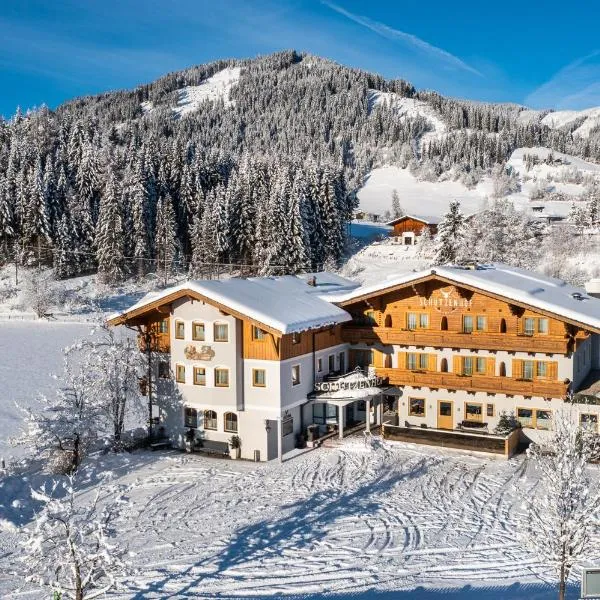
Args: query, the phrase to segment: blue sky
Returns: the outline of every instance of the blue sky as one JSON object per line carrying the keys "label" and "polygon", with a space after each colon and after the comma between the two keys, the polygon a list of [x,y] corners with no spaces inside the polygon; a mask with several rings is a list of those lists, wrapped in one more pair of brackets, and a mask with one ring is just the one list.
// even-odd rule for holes
{"label": "blue sky", "polygon": [[600,105],[600,2],[580,0],[570,4],[553,0],[487,2],[466,0],[460,2],[403,0],[371,2],[346,0],[4,0],[0,1],[0,114],[10,116],[19,104],[23,109],[45,103],[52,107],[74,96],[136,86],[168,72],[219,58],[256,56],[289,47],[325,56],[342,63],[409,80],[419,88],[433,89],[448,95],[481,100],[524,103],[539,108],[583,108]]}

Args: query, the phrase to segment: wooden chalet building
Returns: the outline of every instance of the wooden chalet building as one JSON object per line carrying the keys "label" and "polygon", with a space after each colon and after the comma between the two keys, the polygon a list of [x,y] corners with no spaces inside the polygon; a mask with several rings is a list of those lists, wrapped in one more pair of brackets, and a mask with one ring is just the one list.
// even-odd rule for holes
{"label": "wooden chalet building", "polygon": [[[492,434],[502,412],[514,412],[525,435],[533,440],[551,427],[552,413],[562,406],[569,394],[585,396],[586,389],[595,383],[600,365],[600,301],[561,281],[505,265],[470,267],[443,266],[400,276],[366,287],[332,274],[190,282],[146,298],[109,322],[139,327],[141,334],[151,332],[156,353],[155,378],[172,384],[166,394],[178,397],[178,403],[162,401],[158,383],[156,402],[160,409],[160,420],[175,444],[181,445],[186,430],[195,429],[199,438],[224,442],[235,432],[242,440],[242,457],[270,459],[294,447],[294,437],[314,424],[322,436],[332,430],[341,436],[350,426],[386,422],[386,431],[412,432],[435,441],[446,434],[487,433],[470,446],[496,443]],[[581,424],[598,430],[599,404],[579,405]],[[361,367],[364,375],[357,378],[354,368]]]}
{"label": "wooden chalet building", "polygon": [[398,238],[404,245],[415,245],[425,229],[429,230],[432,236],[436,234],[439,222],[441,221],[441,217],[428,216],[404,215],[385,224],[393,228],[390,232],[389,236]]}

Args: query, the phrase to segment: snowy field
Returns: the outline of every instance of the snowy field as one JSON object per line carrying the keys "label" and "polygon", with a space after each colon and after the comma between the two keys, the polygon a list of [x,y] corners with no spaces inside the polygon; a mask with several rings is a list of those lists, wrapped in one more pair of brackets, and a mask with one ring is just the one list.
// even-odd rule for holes
{"label": "snowy field", "polygon": [[[522,457],[504,461],[389,442],[367,447],[360,438],[349,438],[282,463],[257,464],[173,453],[111,456],[98,466],[112,470],[128,501],[119,518],[119,530],[130,551],[133,574],[121,581],[122,590],[110,597],[127,598],[331,598],[484,599],[498,598],[531,600],[556,597],[545,570],[522,546],[517,531],[522,512],[518,489],[536,493],[536,478]],[[39,592],[15,589],[21,584],[15,576],[15,534],[5,530],[0,536],[0,587],[5,598],[40,597]]]}

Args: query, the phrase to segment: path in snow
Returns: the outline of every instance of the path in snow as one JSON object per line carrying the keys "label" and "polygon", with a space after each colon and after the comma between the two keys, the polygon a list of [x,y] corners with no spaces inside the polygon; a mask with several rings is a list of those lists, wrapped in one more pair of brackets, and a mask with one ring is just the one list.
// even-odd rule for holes
{"label": "path in snow", "polygon": [[543,569],[519,543],[516,534],[520,505],[514,489],[529,484],[522,458],[506,462],[391,443],[378,443],[375,449],[365,447],[361,439],[349,439],[283,463],[256,464],[176,454],[156,455],[156,461],[137,460],[136,467],[116,481],[130,486],[130,505],[118,524],[123,538],[129,543],[136,572],[126,580],[122,598],[213,598],[320,597],[324,594],[376,596],[394,590],[413,590],[408,597],[417,598],[419,586],[452,594],[466,585],[493,589],[499,595],[486,597],[528,598],[553,596],[542,580]]}

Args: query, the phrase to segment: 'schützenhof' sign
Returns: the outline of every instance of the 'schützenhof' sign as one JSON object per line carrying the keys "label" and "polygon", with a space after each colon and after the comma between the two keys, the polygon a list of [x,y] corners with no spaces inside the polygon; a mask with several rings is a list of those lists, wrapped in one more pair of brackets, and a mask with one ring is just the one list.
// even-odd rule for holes
{"label": "'sch\u00fctzenhof' sign", "polygon": [[370,375],[364,379],[356,380],[348,380],[326,381],[315,383],[315,391],[326,392],[334,392],[342,390],[356,390],[373,388],[382,384],[383,380],[382,378],[375,375]]}

